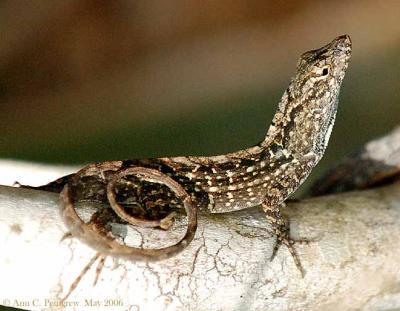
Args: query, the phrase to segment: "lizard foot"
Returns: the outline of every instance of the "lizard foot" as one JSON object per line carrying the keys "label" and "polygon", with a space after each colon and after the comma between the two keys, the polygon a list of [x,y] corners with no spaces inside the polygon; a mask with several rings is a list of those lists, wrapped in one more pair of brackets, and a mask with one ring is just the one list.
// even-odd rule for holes
{"label": "lizard foot", "polygon": [[295,240],[291,238],[290,239],[289,228],[288,226],[284,230],[276,229],[275,229],[274,233],[277,237],[272,254],[269,261],[273,261],[276,255],[278,250],[282,244],[286,246],[288,249],[294,261],[297,268],[300,272],[303,278],[305,275],[305,271],[301,263],[299,256],[296,251],[294,244],[307,244],[311,242],[310,240],[304,239]]}
{"label": "lizard foot", "polygon": [[295,243],[300,244],[307,244],[312,241],[307,239],[303,239],[295,240],[290,237],[290,226],[289,221],[285,221],[283,217],[280,212],[279,207],[269,205],[264,203],[262,205],[264,212],[265,210],[267,220],[272,226],[272,232],[276,237],[276,242],[269,261],[273,261],[276,255],[279,248],[282,244],[287,247],[294,261],[296,266],[300,272],[303,278],[305,276],[305,272],[298,255],[294,246]]}

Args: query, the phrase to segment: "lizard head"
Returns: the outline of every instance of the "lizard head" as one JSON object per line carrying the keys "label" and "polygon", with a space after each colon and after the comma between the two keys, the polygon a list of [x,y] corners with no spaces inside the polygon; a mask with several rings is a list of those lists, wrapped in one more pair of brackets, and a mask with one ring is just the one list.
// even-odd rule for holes
{"label": "lizard head", "polygon": [[311,136],[313,144],[312,148],[317,157],[321,158],[328,144],[334,123],[338,104],[338,100],[341,84],[344,78],[351,54],[352,44],[349,35],[343,35],[336,38],[331,42],[322,48],[308,52],[302,55],[298,67],[300,73],[308,75],[308,79],[304,78],[305,84],[302,91],[303,100],[307,101],[310,100],[308,108],[311,113],[310,123],[314,123],[315,132]]}
{"label": "lizard head", "polygon": [[319,49],[309,51],[301,55],[300,59],[297,66],[297,74],[293,81],[301,84],[295,90],[299,93],[296,95],[311,95],[315,97],[319,97],[328,95],[332,92],[336,97],[347,68],[351,54],[352,46],[350,38],[348,35],[343,35],[334,39],[333,41]]}
{"label": "lizard head", "polygon": [[297,71],[283,97],[280,103],[267,136],[272,138],[293,154],[314,154],[317,161],[321,158],[327,145],[336,115],[339,91],[350,59],[352,46],[349,35],[341,35],[328,44],[318,49],[307,52],[302,55],[297,66]]}

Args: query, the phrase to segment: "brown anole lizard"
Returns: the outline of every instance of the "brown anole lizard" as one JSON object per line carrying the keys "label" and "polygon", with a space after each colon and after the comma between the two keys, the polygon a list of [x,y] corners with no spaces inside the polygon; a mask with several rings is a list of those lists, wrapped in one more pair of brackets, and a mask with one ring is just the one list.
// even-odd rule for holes
{"label": "brown anole lizard", "polygon": [[[304,181],[322,157],[327,146],[337,110],[339,92],[351,54],[351,42],[348,35],[341,35],[322,48],[304,53],[299,60],[296,73],[284,94],[264,140],[255,146],[229,154],[207,157],[190,156],[186,157],[169,157],[134,160],[112,161],[92,164],[73,174],[61,178],[37,189],[60,192],[64,220],[73,236],[78,237],[103,253],[121,256],[137,260],[158,260],[170,257],[185,248],[193,238],[197,224],[197,210],[202,207],[213,213],[225,213],[261,205],[277,237],[277,242],[273,255],[281,244],[286,244],[302,274],[303,269],[293,246],[294,242],[290,237],[288,225],[281,215],[280,206]],[[186,235],[175,245],[159,249],[144,249],[132,247],[119,243],[111,232],[109,224],[114,222],[167,229],[173,224],[174,208],[185,207],[189,220]],[[75,209],[75,203],[80,201],[94,201],[104,203],[86,224],[80,219]]]}

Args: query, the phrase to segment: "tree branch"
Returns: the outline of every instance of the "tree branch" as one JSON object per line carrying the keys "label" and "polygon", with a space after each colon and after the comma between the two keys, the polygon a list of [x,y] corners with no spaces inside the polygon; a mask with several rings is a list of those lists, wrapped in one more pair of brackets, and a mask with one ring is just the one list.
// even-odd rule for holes
{"label": "tree branch", "polygon": [[[125,259],[106,257],[104,263],[94,250],[74,238],[61,239],[67,233],[59,215],[58,196],[52,193],[0,186],[0,276],[0,304],[35,310],[62,305],[69,309],[81,310],[90,305],[96,305],[98,310],[108,307],[119,310],[171,310],[175,309],[196,310],[267,310],[374,309],[400,308],[400,183],[367,191],[341,194],[310,199],[297,203],[290,203],[284,211],[291,219],[291,230],[293,238],[306,238],[312,240],[308,245],[295,244],[307,274],[302,278],[286,248],[281,247],[273,263],[269,261],[274,242],[263,214],[259,207],[228,214],[200,214],[198,230],[194,240],[182,253],[171,259],[155,263],[133,262]],[[149,240],[164,241],[179,237],[184,230],[184,218],[179,217],[172,234],[153,229],[143,232],[132,230],[126,232],[127,237],[139,237],[143,246],[155,245]],[[77,286],[64,301],[73,283]],[[87,204],[87,212],[92,206]]]}

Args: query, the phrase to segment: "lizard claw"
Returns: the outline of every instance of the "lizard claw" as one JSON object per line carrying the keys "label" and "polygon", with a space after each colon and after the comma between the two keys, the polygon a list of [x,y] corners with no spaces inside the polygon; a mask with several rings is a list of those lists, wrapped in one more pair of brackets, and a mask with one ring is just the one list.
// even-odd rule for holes
{"label": "lizard claw", "polygon": [[290,238],[288,234],[284,234],[284,235],[279,234],[278,233],[277,238],[270,260],[272,262],[276,256],[278,250],[282,244],[286,246],[288,249],[294,261],[297,268],[300,272],[303,279],[305,275],[305,271],[302,265],[299,257],[294,247],[295,242],[296,243],[303,244],[307,244],[311,241],[305,239],[295,240]]}

